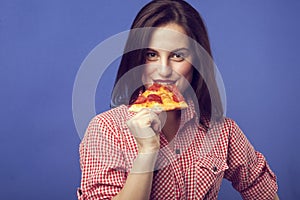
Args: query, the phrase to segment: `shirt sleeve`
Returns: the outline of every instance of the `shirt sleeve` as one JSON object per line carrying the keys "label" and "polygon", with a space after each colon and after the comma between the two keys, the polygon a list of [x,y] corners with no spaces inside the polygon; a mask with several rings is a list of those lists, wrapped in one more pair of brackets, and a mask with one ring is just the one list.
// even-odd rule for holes
{"label": "shirt sleeve", "polygon": [[276,177],[270,168],[266,161],[265,157],[260,153],[254,150],[253,146],[252,146],[236,123],[232,121],[232,126],[229,137],[228,152],[228,170],[225,171],[225,178],[232,182],[233,187],[240,192],[244,200],[257,199],[273,199],[275,195],[278,188],[276,181]]}
{"label": "shirt sleeve", "polygon": [[126,180],[127,175],[126,164],[121,148],[120,143],[115,135],[116,130],[110,124],[107,120],[96,116],[90,123],[83,139],[80,145],[80,165],[82,173],[81,182],[81,188],[78,189],[77,194],[79,200],[88,200],[112,199],[122,188]]}

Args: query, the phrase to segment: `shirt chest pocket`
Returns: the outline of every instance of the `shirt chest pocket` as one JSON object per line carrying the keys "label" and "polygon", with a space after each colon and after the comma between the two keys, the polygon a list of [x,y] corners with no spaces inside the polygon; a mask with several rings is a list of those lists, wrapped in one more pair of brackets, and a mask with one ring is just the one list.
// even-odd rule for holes
{"label": "shirt chest pocket", "polygon": [[187,174],[185,178],[186,188],[190,188],[187,191],[187,197],[194,199],[206,199],[210,193],[214,193],[218,191],[222,182],[223,176],[224,176],[224,172],[228,167],[225,160],[218,158],[210,156],[204,156],[202,157],[198,156],[194,158],[194,162],[191,164]]}
{"label": "shirt chest pocket", "polygon": [[215,157],[210,156],[206,156],[202,157],[198,156],[195,161],[194,163],[194,167],[196,171],[196,172],[200,172],[205,171],[210,174],[215,175],[217,175],[225,171],[228,167],[225,160]]}

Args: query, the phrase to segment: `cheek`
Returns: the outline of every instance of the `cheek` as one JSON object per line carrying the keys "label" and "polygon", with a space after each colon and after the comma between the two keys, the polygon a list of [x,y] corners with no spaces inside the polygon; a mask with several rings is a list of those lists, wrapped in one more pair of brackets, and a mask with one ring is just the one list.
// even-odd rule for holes
{"label": "cheek", "polygon": [[190,63],[184,63],[180,65],[178,65],[175,69],[174,67],[174,71],[175,71],[185,77],[185,79],[187,79],[190,83],[192,78],[193,72],[193,68]]}
{"label": "cheek", "polygon": [[149,79],[151,75],[152,74],[154,73],[156,68],[150,65],[146,65],[142,71],[142,80],[144,84],[149,83]]}
{"label": "cheek", "polygon": [[149,64],[145,65],[145,66],[143,70],[142,69],[143,75],[144,76],[148,76],[155,72],[156,68],[155,66],[150,66],[152,65]]}

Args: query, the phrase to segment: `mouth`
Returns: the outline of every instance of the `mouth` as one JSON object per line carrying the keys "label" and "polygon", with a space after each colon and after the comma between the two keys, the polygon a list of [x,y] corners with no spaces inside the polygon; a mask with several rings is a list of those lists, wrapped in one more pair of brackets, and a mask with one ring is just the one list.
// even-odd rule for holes
{"label": "mouth", "polygon": [[177,82],[173,80],[164,80],[158,79],[156,80],[155,80],[152,82],[157,83],[163,85],[173,85]]}

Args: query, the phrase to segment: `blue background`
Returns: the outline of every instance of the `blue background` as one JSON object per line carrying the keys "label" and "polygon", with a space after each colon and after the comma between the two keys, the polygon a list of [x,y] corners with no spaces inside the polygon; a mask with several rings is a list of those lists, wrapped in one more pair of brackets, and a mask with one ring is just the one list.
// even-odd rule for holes
{"label": "blue background", "polygon": [[[80,139],[76,131],[72,116],[72,91],[77,71],[84,59],[94,47],[107,38],[129,28],[134,17],[138,11],[147,1],[143,0],[125,1],[119,0],[109,1],[92,0],[88,1],[60,0],[45,1],[39,0],[0,0],[0,69],[1,105],[0,118],[0,177],[1,199],[11,200],[22,199],[76,199],[76,189],[80,183],[80,174],[78,148]],[[298,155],[300,126],[299,116],[300,60],[299,36],[300,2],[296,0],[266,0],[238,1],[240,0],[218,1],[191,0],[190,3],[199,10],[206,22],[210,36],[215,61],[223,77],[227,94],[227,116],[236,120],[254,146],[266,156],[271,167],[278,177],[279,195],[282,199],[300,199],[299,181],[300,175],[300,160]],[[116,65],[109,68],[99,83],[95,102],[98,113],[108,109],[110,93]],[[220,199],[240,199],[239,195],[225,180],[220,193]]]}

